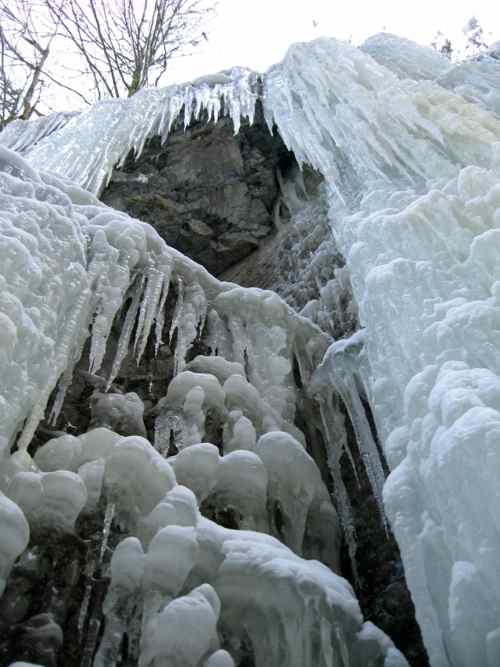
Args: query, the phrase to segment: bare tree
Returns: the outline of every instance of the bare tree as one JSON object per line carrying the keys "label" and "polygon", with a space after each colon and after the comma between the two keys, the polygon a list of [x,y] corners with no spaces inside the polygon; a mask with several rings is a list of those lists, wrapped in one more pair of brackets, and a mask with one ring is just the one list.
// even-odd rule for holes
{"label": "bare tree", "polygon": [[483,29],[476,17],[472,16],[464,27],[463,32],[466,38],[467,42],[465,49],[466,54],[471,57],[474,57],[483,51],[487,49],[487,45]]}
{"label": "bare tree", "polygon": [[53,25],[53,32],[41,33],[35,28],[34,7],[26,0],[0,1],[0,127],[17,118],[29,119],[36,111],[44,83],[42,75],[50,50],[51,42],[58,28]]}
{"label": "bare tree", "polygon": [[18,119],[28,120],[34,115],[41,115],[52,109],[48,99],[54,85],[64,89],[87,103],[91,103],[82,93],[62,80],[63,72],[58,73],[49,66],[49,58],[59,31],[59,20],[56,15],[48,12],[43,0],[0,0],[0,129],[13,120]]}
{"label": "bare tree", "polygon": [[90,75],[98,98],[128,96],[147,86],[157,86],[167,69],[170,59],[175,55],[180,55],[198,45],[203,38],[207,39],[204,31],[208,15],[213,9],[213,2],[207,5],[207,0],[46,0],[54,20],[59,22],[60,32],[76,49],[85,66],[86,73]]}
{"label": "bare tree", "polygon": [[453,51],[452,44],[449,38],[448,38],[439,30],[436,34],[431,44],[432,47],[450,60],[452,59]]}

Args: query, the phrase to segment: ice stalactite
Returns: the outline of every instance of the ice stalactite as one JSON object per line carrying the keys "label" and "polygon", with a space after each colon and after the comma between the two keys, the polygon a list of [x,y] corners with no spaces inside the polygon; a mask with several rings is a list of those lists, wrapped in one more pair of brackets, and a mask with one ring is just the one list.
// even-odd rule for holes
{"label": "ice stalactite", "polygon": [[120,369],[122,363],[128,353],[133,330],[136,324],[137,316],[140,306],[141,298],[143,294],[143,286],[144,276],[139,276],[129,289],[130,301],[121,330],[111,371],[108,378],[107,388],[109,388],[115,379]]}
{"label": "ice stalactite", "polygon": [[78,116],[78,112],[56,112],[29,122],[18,120],[11,122],[2,131],[0,139],[0,145],[22,154],[34,146],[44,138],[61,129],[73,118]]}
{"label": "ice stalactite", "polygon": [[343,417],[338,406],[334,404],[334,397],[329,393],[316,399],[319,406],[322,425],[322,430],[327,447],[327,461],[334,487],[334,495],[338,514],[347,548],[354,579],[359,586],[360,580],[356,561],[357,539],[351,504],[343,479],[340,461],[342,454],[346,452],[355,475],[356,469],[347,442],[347,436]]}
{"label": "ice stalactite", "polygon": [[203,329],[207,311],[207,298],[204,290],[196,281],[191,284],[185,285],[183,279],[179,277],[178,282],[178,293],[176,307],[170,330],[170,340],[176,332],[177,337],[175,349],[175,374],[179,373],[184,369],[186,362],[186,355],[196,339]]}
{"label": "ice stalactite", "polygon": [[98,195],[108,181],[115,166],[123,163],[131,150],[136,157],[140,155],[147,139],[160,135],[164,141],[183,111],[185,128],[192,119],[199,119],[205,112],[209,120],[217,120],[221,114],[230,116],[237,133],[243,116],[253,122],[258,89],[257,74],[243,68],[234,69],[184,85],[175,85],[162,89],[143,89],[131,98],[108,100],[97,103],[90,109],[72,117],[68,114],[58,114],[48,117],[48,122],[37,121],[28,125],[14,124],[3,133],[0,142],[13,149],[22,149],[36,167],[71,179],[91,192]]}
{"label": "ice stalactite", "polygon": [[135,337],[134,348],[136,353],[137,363],[139,363],[144,351],[155,319],[160,311],[160,306],[162,299],[166,298],[166,294],[170,280],[170,264],[159,270],[155,268],[150,269],[146,274],[147,284],[141,302]]}
{"label": "ice stalactite", "polygon": [[[385,475],[381,458],[362,400],[363,394],[367,403],[362,377],[362,359],[365,331],[361,330],[349,338],[333,343],[328,350],[323,361],[316,371],[313,380],[314,390],[321,394],[320,387],[327,391],[330,384],[339,394],[348,413],[355,432],[361,458],[374,494],[381,520],[385,525],[386,521],[382,497]],[[350,459],[354,469],[354,462]]]}

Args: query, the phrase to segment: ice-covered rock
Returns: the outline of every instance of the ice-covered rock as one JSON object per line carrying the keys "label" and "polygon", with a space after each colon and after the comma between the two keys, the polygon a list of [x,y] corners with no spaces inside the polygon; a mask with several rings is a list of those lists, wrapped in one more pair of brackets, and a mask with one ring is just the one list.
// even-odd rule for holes
{"label": "ice-covered rock", "polygon": [[45,473],[25,472],[19,472],[12,479],[7,490],[8,495],[23,511],[31,526],[32,531],[41,529],[56,530],[64,532],[73,532],[75,522],[87,501],[87,489],[79,475],[66,470],[58,470]]}
{"label": "ice-covered rock", "polygon": [[[140,664],[146,667],[153,665],[170,665],[174,667],[196,667],[215,650],[218,648],[219,642],[217,631],[217,623],[220,612],[220,602],[216,593],[210,585],[204,584],[190,592],[188,595],[177,598],[171,602],[146,625],[143,647],[141,653]],[[216,661],[202,664],[224,665],[233,663],[223,662],[221,655]]]}
{"label": "ice-covered rock", "polygon": [[146,431],[143,418],[144,410],[144,404],[135,392],[131,392],[124,394],[118,394],[94,392],[91,401],[91,424],[94,426],[104,427],[124,435],[135,435],[146,436]]}
{"label": "ice-covered rock", "polygon": [[10,570],[15,560],[26,548],[28,544],[30,532],[28,523],[22,511],[18,505],[0,492],[0,525],[2,536],[0,551],[0,595],[3,593]]}
{"label": "ice-covered rock", "polygon": [[176,476],[177,482],[186,486],[192,490],[196,495],[200,504],[210,493],[217,483],[219,459],[219,452],[216,446],[209,443],[201,443],[194,445],[179,452],[179,454],[170,460]]}
{"label": "ice-covered rock", "polygon": [[208,500],[218,509],[231,511],[236,514],[238,527],[248,529],[267,532],[269,524],[267,514],[268,473],[262,461],[255,453],[244,451],[235,451],[226,455],[220,459],[217,471],[217,481]]}
{"label": "ice-covered rock", "polygon": [[174,471],[165,459],[161,457],[148,441],[138,436],[131,436],[121,439],[106,461],[105,472],[105,483],[108,494],[126,520],[133,524],[142,516],[152,511],[155,506],[176,483]]}
{"label": "ice-covered rock", "polygon": [[286,432],[272,431],[262,436],[257,443],[255,452],[263,462],[269,477],[269,497],[275,534],[281,538],[292,550],[301,555],[307,516],[312,502],[316,495],[321,494],[328,499],[328,493],[322,494],[325,490],[319,471],[314,461],[305,451],[301,444]]}

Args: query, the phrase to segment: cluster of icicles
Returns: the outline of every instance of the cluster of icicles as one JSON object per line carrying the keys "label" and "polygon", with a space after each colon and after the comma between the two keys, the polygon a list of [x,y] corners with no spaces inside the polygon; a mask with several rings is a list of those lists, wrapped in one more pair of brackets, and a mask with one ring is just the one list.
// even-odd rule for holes
{"label": "cluster of icicles", "polygon": [[58,113],[27,124],[23,121],[14,121],[1,133],[0,144],[25,155],[34,166],[69,178],[90,192],[98,195],[108,182],[114,167],[122,165],[131,150],[137,158],[141,153],[147,140],[159,135],[163,143],[182,114],[184,129],[204,115],[207,119],[216,122],[221,114],[230,116],[237,134],[243,117],[253,123],[259,86],[258,75],[250,70],[236,67],[227,72],[204,77],[186,85],[175,85],[160,89],[144,89],[129,99],[103,100],[81,114]]}
{"label": "cluster of icicles", "polygon": [[[387,637],[371,623],[364,623],[351,586],[332,571],[338,568],[339,531],[337,515],[315,462],[306,452],[304,436],[293,423],[298,396],[292,369],[295,358],[304,388],[308,387],[330,339],[273,293],[218,282],[201,267],[166,246],[151,227],[108,208],[69,181],[39,173],[15,153],[2,148],[2,172],[3,312],[2,355],[6,381],[0,404],[3,425],[0,470],[0,584],[3,592],[13,563],[24,551],[28,560],[30,531],[74,532],[77,517],[105,510],[101,552],[86,566],[90,575],[104,567],[107,541],[114,525],[128,535],[115,549],[109,567],[111,582],[104,605],[105,622],[102,638],[86,649],[83,664],[111,667],[119,663],[125,634],[130,658],[143,666],[228,667],[242,660],[250,642],[255,664],[289,667],[380,664],[405,666],[406,662]],[[164,399],[158,404],[154,446],[142,436],[123,437],[104,427],[76,437],[68,435],[52,439],[31,456],[27,450],[53,392],[51,418],[56,419],[88,337],[91,374],[102,372],[109,337],[115,321],[123,321],[107,381],[110,386],[131,349],[139,361],[149,344],[158,352],[165,334],[175,341],[175,376]],[[324,438],[329,432],[330,458],[342,521],[348,537],[349,507],[338,463],[345,436],[341,417],[323,405]],[[223,428],[223,451],[205,441],[207,415]],[[225,529],[200,514],[200,505],[214,517],[229,510],[238,529]],[[214,356],[200,356],[187,363],[187,354],[201,335]],[[170,289],[175,289],[175,307],[168,333],[165,324],[165,306]],[[90,588],[80,608],[80,627],[88,623]],[[166,459],[172,434],[179,453]],[[127,395],[115,397],[115,404],[127,401]],[[14,453],[9,453],[19,431]]]}

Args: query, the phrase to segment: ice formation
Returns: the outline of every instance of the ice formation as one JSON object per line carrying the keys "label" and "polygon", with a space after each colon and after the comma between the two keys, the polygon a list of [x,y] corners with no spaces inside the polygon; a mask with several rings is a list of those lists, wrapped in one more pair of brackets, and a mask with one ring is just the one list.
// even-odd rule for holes
{"label": "ice formation", "polygon": [[[15,558],[26,548],[29,532],[72,533],[79,518],[103,512],[102,542],[88,565],[89,576],[103,568],[115,530],[129,535],[114,548],[110,566],[111,582],[103,607],[105,628],[101,640],[92,634],[84,648],[84,664],[113,665],[119,660],[123,638],[140,664],[160,664],[176,655],[180,665],[231,665],[248,635],[232,622],[234,601],[229,583],[241,540],[248,568],[268,548],[270,584],[286,579],[292,597],[297,598],[302,578],[315,580],[310,624],[319,622],[326,599],[330,616],[321,643],[308,648],[311,661],[322,660],[329,665],[336,650],[355,657],[363,649],[362,622],[356,601],[347,584],[323,565],[299,557],[305,551],[338,568],[338,531],[335,511],[314,463],[303,449],[304,437],[293,424],[296,396],[290,357],[300,353],[304,373],[315,365],[327,347],[328,337],[270,292],[243,289],[216,281],[200,267],[165,246],[149,227],[109,209],[69,181],[37,172],[17,155],[3,148],[3,226],[7,252],[2,271],[5,286],[4,368],[9,380],[4,396],[2,485],[7,495],[2,502],[2,533],[7,536],[2,555],[2,587]],[[92,380],[102,367],[113,320],[119,315],[124,323],[115,351],[120,361],[130,346],[140,358],[153,331],[161,338],[163,331],[154,326],[172,280],[176,288],[177,309],[172,318],[177,331],[175,376],[157,413],[157,422],[174,415],[179,427],[178,454],[166,461],[161,432],[155,449],[141,434],[143,405],[135,394],[106,394],[95,388],[91,404],[92,421],[100,426],[80,435],[56,435],[30,456],[27,447],[59,379],[52,410],[56,415],[70,384],[72,371],[87,341]],[[224,357],[196,357],[184,371],[186,355],[200,333],[207,312],[208,340],[213,340]],[[227,452],[203,442],[206,415],[226,427]],[[276,667],[296,652],[291,637],[288,644],[265,648]],[[199,502],[213,517],[229,512],[238,531],[230,531],[200,517]],[[258,638],[264,616],[256,607],[249,641],[255,655],[265,651]],[[394,651],[382,633],[369,650],[374,659],[388,660]],[[293,502],[301,517],[296,529],[276,525],[276,503],[289,525],[293,523],[288,502]],[[86,627],[93,584],[87,580],[78,627]],[[289,466],[280,471],[276,448],[281,441],[291,457]],[[64,247],[50,243],[56,221],[68,240]],[[256,437],[266,433],[273,437],[266,450]],[[317,505],[317,515],[325,518],[328,529],[309,516]],[[265,533],[270,531],[288,543],[297,555]],[[21,273],[20,262],[32,252],[32,264]],[[220,647],[221,636],[232,638],[226,651]],[[47,283],[58,278],[57,288],[49,292]],[[337,620],[337,609],[346,607],[345,618]],[[289,615],[274,602],[276,614]],[[295,611],[299,625],[302,612],[300,604]],[[226,629],[219,636],[218,618]],[[116,373],[116,360],[106,367]],[[219,568],[224,564],[224,576],[219,582]],[[121,427],[122,437],[109,429]],[[291,562],[283,571],[281,561]]]}
{"label": "ice formation", "polygon": [[[111,559],[104,634],[92,643],[96,665],[116,665],[125,634],[138,665],[238,665],[250,648],[257,666],[405,665],[404,659],[380,630],[363,620],[349,584],[310,555],[338,568],[337,516],[317,466],[305,448],[306,438],[295,423],[299,401],[315,400],[321,419],[315,426],[325,441],[336,506],[352,559],[356,548],[350,501],[342,477],[340,458],[348,451],[339,398],[349,414],[382,520],[386,514],[397,539],[429,660],[433,667],[497,666],[500,661],[499,504],[500,434],[499,280],[500,170],[499,65],[493,56],[453,66],[439,55],[393,36],[377,35],[359,49],[329,38],[295,46],[261,78],[241,68],[183,87],[141,92],[128,101],[105,101],[80,116],[13,130],[0,138],[1,181],[0,360],[4,381],[0,398],[1,508],[0,589],[36,524],[69,533],[80,513],[105,512],[100,568],[114,529],[123,535]],[[315,246],[314,267],[288,299],[303,310],[301,316],[273,292],[220,283],[200,267],[166,246],[150,227],[104,206],[96,198],[114,167],[154,135],[166,136],[184,107],[184,120],[228,113],[237,132],[241,116],[252,118],[259,97],[270,129],[275,127],[300,164],[312,165],[325,179],[314,201],[304,201],[281,179],[302,254],[295,270],[304,275],[309,242]],[[91,374],[104,370],[107,344],[117,317],[123,324],[106,380],[110,387],[131,347],[139,360],[151,343],[157,352],[168,335],[174,348],[174,378],[156,410],[155,446],[137,432],[126,438],[103,428],[75,437],[66,434],[48,442],[31,458],[27,449],[57,384],[51,412],[56,417],[87,339]],[[164,310],[170,294],[177,304],[167,330]],[[335,253],[346,263],[330,274],[325,268]],[[319,277],[319,297],[309,304],[308,287]],[[214,356],[194,355],[201,336]],[[203,512],[232,523],[233,530],[202,516]],[[306,230],[318,217],[320,230],[314,240]],[[223,433],[218,448],[208,439],[217,429]],[[124,396],[110,394],[111,403],[124,403]],[[362,331],[350,336],[359,319]],[[24,159],[5,146],[24,151]],[[343,331],[349,338],[332,342]],[[118,429],[111,417],[104,425]]]}
{"label": "ice formation", "polygon": [[[257,74],[244,68],[234,68],[226,73],[221,73],[216,77],[207,77],[185,85],[175,85],[165,89],[144,89],[129,99],[105,100],[96,104],[87,112],[71,117],[67,114],[57,114],[49,127],[38,121],[28,135],[19,128],[7,129],[0,143],[15,150],[20,150],[29,155],[30,162],[39,168],[67,177],[97,195],[111,176],[113,166],[124,161],[131,149],[137,157],[141,153],[147,138],[158,135],[165,139],[182,112],[184,127],[188,126],[192,118],[198,118],[203,114],[216,121],[222,113],[230,115],[237,133],[243,116],[253,120],[258,87]],[[94,144],[94,130],[99,127],[99,142]],[[43,142],[44,136],[52,132],[49,142]]]}

